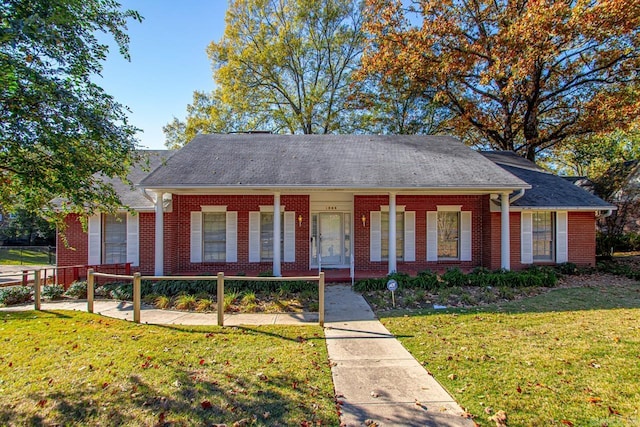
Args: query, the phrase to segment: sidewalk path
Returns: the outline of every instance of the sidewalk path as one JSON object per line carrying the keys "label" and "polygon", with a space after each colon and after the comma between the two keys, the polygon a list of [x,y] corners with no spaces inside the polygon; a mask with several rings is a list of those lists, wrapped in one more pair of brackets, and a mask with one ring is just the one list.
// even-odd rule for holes
{"label": "sidewalk path", "polygon": [[471,420],[462,417],[463,410],[434,378],[423,368],[388,330],[378,321],[362,296],[352,291],[349,286],[333,285],[326,288],[326,312],[325,335],[336,394],[341,405],[341,421],[344,426],[363,426],[368,419],[380,426],[475,426]]}
{"label": "sidewalk path", "polygon": [[[470,420],[462,417],[463,411],[444,389],[410,354],[400,343],[375,317],[371,309],[362,296],[352,291],[349,285],[331,285],[326,288],[325,334],[334,385],[341,412],[342,426],[365,426],[375,422],[377,426],[413,426],[471,427],[475,424]],[[217,323],[216,313],[191,313],[145,307],[141,312],[141,322],[152,324],[212,325]],[[260,314],[225,314],[224,324],[230,326],[243,324],[252,325],[318,323],[318,313]],[[102,315],[131,321],[133,317],[132,303],[109,300],[95,300],[94,312]],[[42,302],[41,310],[88,310],[86,301]],[[33,309],[33,304],[0,308],[0,311],[18,311]]]}

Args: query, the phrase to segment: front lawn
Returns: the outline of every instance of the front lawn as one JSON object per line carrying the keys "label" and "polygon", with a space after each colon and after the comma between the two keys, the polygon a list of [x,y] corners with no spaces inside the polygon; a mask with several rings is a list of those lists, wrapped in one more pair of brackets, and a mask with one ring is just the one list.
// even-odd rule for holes
{"label": "front lawn", "polygon": [[379,312],[385,325],[474,418],[480,426],[497,426],[492,418],[499,410],[506,413],[509,426],[640,426],[640,297],[640,284],[631,280],[607,276],[595,276],[610,279],[610,283],[593,284],[583,280],[579,287],[556,289],[534,297],[478,309]]}
{"label": "front lawn", "polygon": [[333,388],[322,328],[315,326],[269,326],[236,328],[160,326],[140,325],[84,313],[59,311],[43,312],[0,312],[0,425],[210,425],[214,424],[287,426],[292,425],[338,425]]}
{"label": "front lawn", "polygon": [[45,251],[41,251],[29,249],[25,249],[20,247],[4,247],[0,249],[0,265],[46,265],[55,263],[55,252],[50,255],[50,254]]}

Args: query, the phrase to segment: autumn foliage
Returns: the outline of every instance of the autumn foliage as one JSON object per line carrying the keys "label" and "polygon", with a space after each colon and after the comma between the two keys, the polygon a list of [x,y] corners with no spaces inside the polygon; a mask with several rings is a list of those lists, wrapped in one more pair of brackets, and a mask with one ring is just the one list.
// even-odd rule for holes
{"label": "autumn foliage", "polygon": [[363,75],[381,73],[388,78],[399,75],[428,90],[436,90],[438,100],[444,103],[454,115],[449,124],[459,136],[470,142],[505,150],[512,150],[532,160],[540,152],[561,142],[567,137],[585,135],[624,127],[640,116],[640,101],[638,90],[640,59],[640,0],[569,0],[565,1],[541,0],[494,1],[482,0],[426,0],[422,1],[366,0],[365,27],[370,39],[363,60]]}

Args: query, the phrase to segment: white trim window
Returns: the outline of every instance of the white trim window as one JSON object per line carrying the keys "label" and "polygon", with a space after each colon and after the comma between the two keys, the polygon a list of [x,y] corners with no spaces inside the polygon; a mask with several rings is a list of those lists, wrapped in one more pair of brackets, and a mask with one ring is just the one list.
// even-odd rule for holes
{"label": "white trim window", "polygon": [[529,211],[527,212],[521,212],[521,263],[525,264],[554,262],[559,263],[567,262],[568,258],[568,241],[567,237],[568,221],[568,213],[565,211]]}
{"label": "white trim window", "polygon": [[472,256],[471,211],[461,211],[461,206],[438,206],[436,211],[427,212],[427,261],[472,261]]}
{"label": "white trim window", "polygon": [[233,211],[226,211],[226,206],[202,206],[200,211],[195,211],[191,212],[190,224],[190,262],[195,263],[207,262],[209,263],[232,262],[237,262],[237,212]]}
{"label": "white trim window", "polygon": [[139,263],[139,216],[130,213],[123,212],[114,214],[97,214],[88,218],[88,265],[112,264],[130,263],[136,267]]}
{"label": "white trim window", "polygon": [[[260,211],[249,212],[249,262],[269,262],[273,261],[273,240],[274,222],[273,206],[262,206]],[[285,262],[295,262],[295,212],[291,211],[284,211],[284,207],[281,207],[281,228],[280,243],[281,255],[280,259]]]}
{"label": "white trim window", "polygon": [[202,229],[203,251],[203,262],[226,262],[226,212],[202,212],[202,219],[203,225]]}
{"label": "white trim window", "polygon": [[[396,260],[400,261],[404,261],[404,253],[405,227],[404,212],[396,212]],[[389,261],[389,211],[383,211],[381,214],[381,261]]]}
{"label": "white trim window", "polygon": [[551,211],[539,211],[537,212],[532,212],[532,254],[534,262],[550,262],[554,260],[554,219]]}
{"label": "white trim window", "polygon": [[[412,262],[415,261],[415,211],[405,211],[404,206],[398,206],[396,213],[396,261]],[[381,211],[370,211],[370,261],[374,262],[381,261],[388,261],[389,257],[388,249],[389,247],[389,210],[388,206],[381,206]]]}
{"label": "white trim window", "polygon": [[102,264],[114,264],[125,263],[127,258],[127,218],[126,213],[117,213],[115,214],[106,214],[102,216],[102,225],[103,229],[102,244]]}
{"label": "white trim window", "polygon": [[[274,212],[260,212],[260,262],[269,262],[273,261],[274,252],[273,251],[274,244],[273,240],[274,236]],[[285,227],[283,226],[284,222],[284,213],[280,213],[280,218],[280,245],[281,259],[284,259],[284,241]]]}

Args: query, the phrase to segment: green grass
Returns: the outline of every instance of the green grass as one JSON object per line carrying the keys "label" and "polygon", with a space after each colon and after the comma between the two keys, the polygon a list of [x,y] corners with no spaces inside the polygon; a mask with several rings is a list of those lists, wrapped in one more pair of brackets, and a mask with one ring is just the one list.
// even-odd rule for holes
{"label": "green grass", "polygon": [[[40,251],[28,250],[17,247],[15,248],[0,248],[0,265],[46,265],[50,263],[50,259],[48,253]],[[51,261],[55,263],[55,256],[52,256]]]}
{"label": "green grass", "polygon": [[510,426],[640,426],[640,297],[640,284],[628,284],[555,290],[532,298],[479,310],[424,311],[419,314],[395,311],[382,320],[389,330],[398,336],[403,344],[434,376],[474,418],[480,426],[496,426],[489,418],[500,410],[505,411]]}
{"label": "green grass", "polygon": [[211,425],[217,423],[279,426],[294,425],[339,425],[322,329],[315,326],[274,326],[231,328],[209,327],[167,327],[136,324],[84,313],[58,311],[0,313],[0,425]]}

